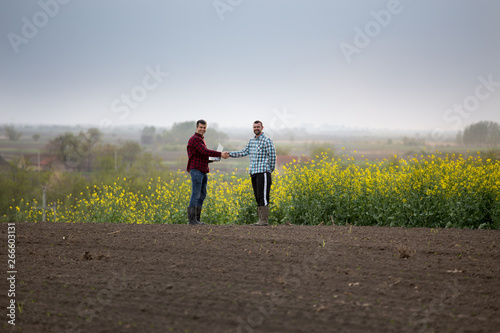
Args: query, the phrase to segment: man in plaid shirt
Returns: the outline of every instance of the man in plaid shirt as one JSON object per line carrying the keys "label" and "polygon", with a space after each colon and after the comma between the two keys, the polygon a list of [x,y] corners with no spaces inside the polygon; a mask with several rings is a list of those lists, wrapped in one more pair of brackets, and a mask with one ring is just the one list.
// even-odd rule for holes
{"label": "man in plaid shirt", "polygon": [[206,224],[200,221],[203,202],[207,194],[207,174],[209,171],[208,162],[210,164],[209,157],[222,157],[226,160],[229,156],[228,152],[220,152],[208,149],[204,140],[204,136],[207,126],[206,120],[199,119],[196,124],[196,133],[188,140],[187,151],[188,157],[187,172],[191,173],[192,187],[192,191],[189,205],[187,209],[188,215],[188,223],[194,225]]}
{"label": "man in plaid shirt", "polygon": [[247,145],[243,150],[235,152],[230,152],[228,156],[235,157],[240,157],[250,155],[250,163],[249,172],[251,176],[253,190],[255,198],[257,202],[257,208],[259,221],[252,225],[259,226],[267,226],[269,213],[269,195],[272,181],[271,174],[275,170],[276,156],[276,152],[273,141],[262,132],[263,128],[262,122],[258,120],[253,123],[253,130],[256,136],[251,139]]}

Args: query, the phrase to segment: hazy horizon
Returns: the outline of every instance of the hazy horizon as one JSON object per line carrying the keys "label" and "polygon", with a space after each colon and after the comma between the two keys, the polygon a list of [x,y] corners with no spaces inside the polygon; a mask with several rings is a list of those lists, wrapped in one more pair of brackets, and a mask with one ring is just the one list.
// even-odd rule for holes
{"label": "hazy horizon", "polygon": [[258,118],[272,130],[329,125],[335,128],[448,132],[457,131],[469,124],[483,120],[500,122],[500,2],[459,0],[425,1],[396,0],[363,2],[318,0],[310,2],[296,0],[212,1],[98,1],[41,0],[28,2],[0,2],[0,57],[0,123],[17,124],[93,125],[104,129],[135,124],[169,127],[176,122],[202,118],[223,128],[244,128]]}
{"label": "hazy horizon", "polygon": [[[389,128],[381,129],[365,127],[363,128],[357,128],[340,125],[333,125],[325,124],[320,126],[309,124],[301,124],[300,126],[294,127],[277,127],[273,128],[266,125],[264,127],[264,132],[274,140],[280,140],[291,135],[295,138],[309,138],[329,141],[333,138],[341,139],[350,138],[394,138],[413,137],[431,140],[435,145],[441,141],[449,142],[451,140],[455,140],[458,131],[454,130],[444,130],[439,133],[439,137],[435,137],[432,130],[406,129],[393,129]],[[102,128],[98,127],[94,124],[71,124],[67,125],[57,124],[14,124],[0,123],[0,138],[5,135],[2,129],[6,126],[12,126],[20,132],[27,131],[30,133],[39,133],[55,130],[57,134],[66,131],[75,133],[92,128],[97,128],[103,133],[110,135],[120,134],[125,132],[130,134],[134,133],[138,135],[142,132],[145,127],[154,126],[149,124],[125,124]],[[215,130],[227,134],[231,140],[236,137],[248,139],[253,135],[252,123],[246,125],[242,124],[230,127],[222,126],[215,122],[211,123],[209,121],[206,135],[209,139]],[[171,130],[172,126],[157,126],[155,126],[157,135],[163,133],[163,130]],[[191,121],[193,124],[193,134],[195,131],[195,119],[183,121],[179,123]],[[25,134],[21,137],[26,138]]]}

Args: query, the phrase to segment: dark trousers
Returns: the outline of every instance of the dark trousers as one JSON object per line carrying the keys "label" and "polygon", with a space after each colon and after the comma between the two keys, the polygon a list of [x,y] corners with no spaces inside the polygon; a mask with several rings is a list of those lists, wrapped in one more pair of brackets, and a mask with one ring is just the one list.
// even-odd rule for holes
{"label": "dark trousers", "polygon": [[271,173],[265,172],[267,173],[259,173],[251,175],[252,185],[256,201],[258,206],[266,206],[269,204],[269,200],[271,185],[272,184]]}
{"label": "dark trousers", "polygon": [[202,206],[207,194],[207,182],[208,178],[206,174],[196,169],[191,169],[190,171],[192,183],[192,192],[189,207]]}

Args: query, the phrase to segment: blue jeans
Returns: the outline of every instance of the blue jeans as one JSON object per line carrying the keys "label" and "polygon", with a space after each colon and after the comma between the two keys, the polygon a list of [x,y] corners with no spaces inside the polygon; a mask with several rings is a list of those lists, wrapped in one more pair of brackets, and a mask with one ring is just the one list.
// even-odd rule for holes
{"label": "blue jeans", "polygon": [[202,206],[207,194],[207,184],[208,178],[206,174],[196,169],[192,169],[190,170],[192,185],[192,192],[190,200],[189,207]]}

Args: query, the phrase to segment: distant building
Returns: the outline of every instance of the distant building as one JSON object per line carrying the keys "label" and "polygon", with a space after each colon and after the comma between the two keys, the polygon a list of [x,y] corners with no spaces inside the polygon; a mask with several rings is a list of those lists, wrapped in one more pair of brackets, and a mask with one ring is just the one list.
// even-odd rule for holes
{"label": "distant building", "polygon": [[[18,159],[16,159],[15,167],[26,170],[31,171],[67,171],[68,169],[63,162],[59,161],[56,157],[47,155],[31,154],[21,154]],[[1,158],[0,163],[0,171],[7,171],[11,164],[5,160],[6,159]]]}
{"label": "distant building", "polygon": [[43,158],[40,162],[40,169],[43,170],[66,171],[67,169],[64,163],[60,161],[54,156],[50,156]]}

